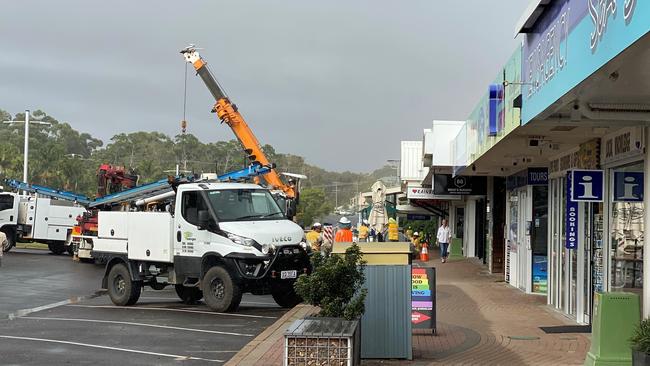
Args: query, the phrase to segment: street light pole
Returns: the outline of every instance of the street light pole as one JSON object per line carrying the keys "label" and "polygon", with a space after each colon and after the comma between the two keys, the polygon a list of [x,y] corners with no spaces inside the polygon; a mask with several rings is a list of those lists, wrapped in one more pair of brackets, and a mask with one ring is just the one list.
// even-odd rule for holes
{"label": "street light pole", "polygon": [[[24,152],[23,177],[23,181],[28,184],[28,163],[29,141],[29,137],[30,111],[25,109],[25,117],[24,121],[3,121],[4,124],[25,123],[24,138]],[[34,123],[44,125],[52,125],[48,122],[37,121],[33,121],[30,123]]]}

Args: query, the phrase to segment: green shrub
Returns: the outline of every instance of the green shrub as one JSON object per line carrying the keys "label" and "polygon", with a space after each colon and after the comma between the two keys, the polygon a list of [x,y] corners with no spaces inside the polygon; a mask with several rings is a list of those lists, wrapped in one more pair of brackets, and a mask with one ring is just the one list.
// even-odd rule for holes
{"label": "green shrub", "polygon": [[326,258],[317,252],[312,257],[313,272],[309,275],[301,275],[295,283],[295,291],[307,303],[322,308],[317,316],[328,317],[337,317],[352,320],[360,317],[365,311],[364,301],[368,290],[362,288],[365,281],[364,268],[366,262],[362,260],[362,254],[358,245],[354,244],[345,251],[345,256],[333,255]]}
{"label": "green shrub", "polygon": [[630,340],[633,349],[650,355],[650,319],[645,319],[636,327],[633,335]]}

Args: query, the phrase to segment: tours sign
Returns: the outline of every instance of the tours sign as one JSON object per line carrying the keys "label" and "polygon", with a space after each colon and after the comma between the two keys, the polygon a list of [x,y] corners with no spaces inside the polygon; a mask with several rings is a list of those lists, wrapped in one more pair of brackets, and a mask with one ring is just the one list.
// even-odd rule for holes
{"label": "tours sign", "polygon": [[415,329],[431,329],[435,332],[436,327],[435,304],[435,268],[431,267],[412,267],[412,282],[411,299],[412,311],[411,315],[412,327]]}

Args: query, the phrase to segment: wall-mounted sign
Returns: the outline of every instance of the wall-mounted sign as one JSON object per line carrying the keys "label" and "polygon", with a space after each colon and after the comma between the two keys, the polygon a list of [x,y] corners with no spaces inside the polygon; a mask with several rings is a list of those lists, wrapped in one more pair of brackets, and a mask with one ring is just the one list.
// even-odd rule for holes
{"label": "wall-mounted sign", "polygon": [[642,127],[628,127],[614,133],[607,135],[601,139],[601,144],[602,148],[601,155],[601,160],[602,164],[608,164],[620,160],[638,156],[642,159],[644,145],[643,140],[643,132]]}
{"label": "wall-mounted sign", "polygon": [[566,202],[565,225],[566,230],[565,235],[565,247],[568,249],[577,249],[578,245],[578,202],[572,200],[572,174],[569,172],[566,179],[567,187]]}
{"label": "wall-mounted sign", "polygon": [[594,139],[579,145],[579,147],[573,149],[561,155],[551,158],[549,165],[549,177],[554,178],[562,175],[567,171],[573,169],[598,169],[600,166],[600,139]]}
{"label": "wall-mounted sign", "polygon": [[433,188],[419,187],[414,187],[410,186],[412,187],[408,187],[407,196],[408,199],[436,199],[436,195],[434,193]]}
{"label": "wall-mounted sign", "polygon": [[487,195],[487,181],[486,177],[470,176],[458,176],[452,177],[451,175],[441,174],[434,174],[433,179],[433,190],[436,195]]}
{"label": "wall-mounted sign", "polygon": [[536,167],[532,168],[525,169],[521,171],[506,178],[506,189],[511,190],[528,185],[548,185],[548,168],[542,167]]}
{"label": "wall-mounted sign", "polygon": [[604,194],[604,172],[601,170],[574,170],[570,172],[572,184],[571,191],[571,199],[575,202],[603,202]]}
{"label": "wall-mounted sign", "polygon": [[504,126],[504,94],[504,88],[503,84],[490,84],[488,93],[489,97],[489,125],[488,136],[496,136],[498,132],[502,130]]}
{"label": "wall-mounted sign", "polygon": [[412,221],[427,221],[431,219],[431,216],[429,215],[417,214],[407,214],[407,220]]}
{"label": "wall-mounted sign", "polygon": [[614,172],[614,194],[613,201],[624,202],[643,202],[644,188],[644,172]]}
{"label": "wall-mounted sign", "polygon": [[416,329],[436,329],[435,296],[435,269],[431,267],[412,267],[412,289],[411,293],[412,319],[412,327]]}

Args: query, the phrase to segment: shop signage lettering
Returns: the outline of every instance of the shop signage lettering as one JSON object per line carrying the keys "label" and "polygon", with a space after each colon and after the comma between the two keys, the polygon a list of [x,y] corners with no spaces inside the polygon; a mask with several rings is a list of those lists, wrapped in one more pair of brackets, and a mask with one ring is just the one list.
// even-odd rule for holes
{"label": "shop signage lettering", "polygon": [[437,195],[487,195],[487,181],[486,177],[480,177],[474,176],[470,177],[466,176],[457,176],[453,177],[447,174],[434,174],[433,181],[433,192]]}
{"label": "shop signage lettering", "polygon": [[571,172],[568,172],[566,181],[567,183],[566,207],[565,228],[566,226],[565,241],[565,247],[568,249],[577,249],[578,245],[578,202],[571,200],[572,192],[572,176]]}
{"label": "shop signage lettering", "polygon": [[540,38],[539,42],[531,49],[526,61],[527,65],[527,82],[531,84],[528,89],[527,98],[529,99],[533,96],[560,71],[565,67],[567,63],[570,7],[566,7],[553,24],[551,24]]}
{"label": "shop signage lettering", "polygon": [[548,184],[548,168],[528,168],[528,185],[544,185]]}
{"label": "shop signage lettering", "polygon": [[642,133],[639,127],[629,127],[622,132],[615,135],[606,136],[602,139],[603,143],[603,158],[602,156],[603,163],[608,163],[619,159],[626,158],[636,155],[640,155],[643,152],[641,139]]}
{"label": "shop signage lettering", "polygon": [[572,183],[571,192],[572,193],[571,198],[573,202],[603,202],[604,194],[604,172],[601,170],[573,170],[571,179]]}
{"label": "shop signage lettering", "polygon": [[594,28],[591,34],[590,45],[591,50],[594,51],[598,43],[601,39],[607,27],[608,20],[611,16],[615,16],[617,8],[616,5],[616,0],[589,0],[589,12]]}
{"label": "shop signage lettering", "polygon": [[[617,11],[617,0],[588,0],[588,7],[589,13],[593,26],[593,30],[590,35],[590,47],[593,53],[594,52],[607,29],[608,22],[610,18],[615,19]],[[629,23],[634,12],[637,0],[625,0],[623,12],[625,22]]]}
{"label": "shop signage lettering", "polygon": [[410,199],[435,199],[435,196],[432,188],[412,187],[408,187],[407,194],[407,198]]}
{"label": "shop signage lettering", "polygon": [[644,172],[614,172],[614,201],[621,202],[642,202],[644,193]]}

